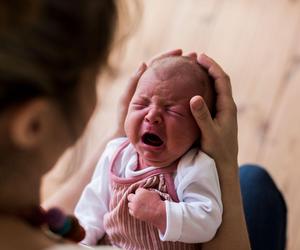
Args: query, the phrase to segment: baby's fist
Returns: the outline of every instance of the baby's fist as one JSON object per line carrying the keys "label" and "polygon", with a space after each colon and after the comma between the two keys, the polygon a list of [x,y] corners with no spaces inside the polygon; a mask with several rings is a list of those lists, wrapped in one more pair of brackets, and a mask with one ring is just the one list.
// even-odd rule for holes
{"label": "baby's fist", "polygon": [[152,224],[158,228],[163,234],[166,226],[166,219],[165,202],[161,200],[160,195],[154,191],[150,191],[146,189],[142,188],[138,188],[134,194],[128,194],[128,206],[130,215],[140,220],[148,222]]}

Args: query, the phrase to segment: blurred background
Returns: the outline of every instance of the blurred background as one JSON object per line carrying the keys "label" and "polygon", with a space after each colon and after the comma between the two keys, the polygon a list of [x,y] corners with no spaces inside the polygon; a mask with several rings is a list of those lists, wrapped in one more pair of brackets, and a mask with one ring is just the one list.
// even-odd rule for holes
{"label": "blurred background", "polygon": [[142,61],[146,61],[155,55],[170,49],[181,48],[186,52],[204,52],[219,62],[231,78],[234,96],[238,109],[239,135],[239,164],[250,163],[258,163],[264,166],[271,174],[283,193],[288,205],[288,250],[300,249],[300,196],[298,192],[300,188],[300,66],[300,1],[294,0],[184,0],[145,1],[137,7],[133,1],[127,1],[129,5],[129,15],[134,15],[134,24],[130,27],[131,33],[122,43],[114,54],[112,60],[117,70],[110,71],[99,79],[98,90],[100,102],[86,132],[76,146],[68,151],[58,163],[57,167],[45,177],[42,192],[43,199],[50,197],[70,176],[87,162],[91,156],[97,152],[97,146],[114,126],[116,117],[117,101],[125,86],[130,75]]}

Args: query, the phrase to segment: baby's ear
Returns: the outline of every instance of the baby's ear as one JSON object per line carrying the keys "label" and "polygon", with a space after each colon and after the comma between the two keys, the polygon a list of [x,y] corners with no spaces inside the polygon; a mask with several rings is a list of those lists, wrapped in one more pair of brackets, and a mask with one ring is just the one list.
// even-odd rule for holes
{"label": "baby's ear", "polygon": [[24,149],[29,149],[37,146],[43,141],[46,136],[47,132],[49,128],[49,119],[53,119],[52,115],[54,110],[52,103],[45,99],[40,98],[38,99],[34,99],[29,101],[20,107],[13,111],[12,118],[10,123],[9,128],[10,137],[13,143],[18,147]]}

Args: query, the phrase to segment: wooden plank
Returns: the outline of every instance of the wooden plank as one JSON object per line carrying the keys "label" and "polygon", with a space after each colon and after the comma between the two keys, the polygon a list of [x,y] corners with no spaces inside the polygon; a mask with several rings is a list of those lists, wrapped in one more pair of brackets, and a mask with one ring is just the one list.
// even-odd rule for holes
{"label": "wooden plank", "polygon": [[144,11],[139,30],[129,41],[127,48],[128,48],[122,66],[128,70],[129,69],[135,68],[138,62],[145,60],[162,51],[169,50],[173,48],[181,48],[187,51],[195,50],[197,51],[201,51],[208,45],[210,33],[210,27],[214,25],[214,22],[217,16],[217,13],[221,8],[223,0],[179,1],[168,0],[163,2],[156,0],[154,1],[144,1]]}
{"label": "wooden plank", "polygon": [[[268,116],[272,105],[273,99],[283,74],[282,69],[289,59],[289,53],[298,27],[299,19],[299,2],[273,1],[271,7],[269,1],[240,1],[239,5],[234,1],[228,1],[223,8],[218,25],[212,38],[213,43],[209,49],[221,63],[230,75],[232,79],[234,95],[239,109],[240,147],[240,153],[239,158],[241,163],[252,161],[257,161],[257,157],[262,136],[266,128],[266,120]],[[218,40],[222,42],[222,46],[218,45]],[[217,37],[224,37],[224,40]]]}
{"label": "wooden plank", "polygon": [[268,121],[269,127],[261,147],[261,155],[259,160],[264,163],[271,172],[285,196],[288,206],[288,213],[289,245],[288,249],[300,249],[300,243],[299,239],[300,235],[299,225],[300,221],[300,197],[297,191],[299,187],[300,168],[296,165],[300,162],[300,114],[299,110],[300,102],[300,48],[299,44],[300,40],[300,22],[297,34],[298,37],[294,41],[293,49],[290,54],[288,67],[285,68],[284,76],[281,80],[275,99],[270,116]]}
{"label": "wooden plank", "polygon": [[[90,126],[90,130],[75,148],[75,153],[60,162],[56,170],[48,176],[43,193],[45,198],[59,187],[64,172],[76,169],[90,156],[100,140],[112,127],[116,119],[117,100],[124,89],[127,80],[130,74],[140,62],[146,60],[159,52],[173,48],[182,48],[186,51],[204,51],[218,61],[231,76],[234,94],[239,110],[239,136],[240,150],[239,159],[241,163],[248,162],[256,162],[265,164],[285,194],[289,207],[289,244],[288,249],[300,249],[300,231],[298,227],[300,215],[300,201],[296,193],[299,173],[297,165],[300,156],[299,113],[296,108],[300,106],[300,75],[299,71],[300,45],[300,1],[264,0],[242,0],[238,1],[212,0],[191,0],[187,1],[173,0],[153,0],[144,2],[144,13],[138,31],[128,40],[128,44],[122,53],[117,54],[118,63],[120,67],[120,75],[115,79],[103,78],[99,87],[100,105]],[[81,156],[74,159],[74,155]]]}
{"label": "wooden plank", "polygon": [[[298,110],[300,103],[300,64],[294,77],[288,82],[282,83],[284,86],[284,90],[282,89],[281,97],[278,98],[278,102],[274,104],[274,111],[275,111],[269,121],[270,126],[270,130],[265,137],[261,155],[259,159],[269,170],[274,177],[280,188],[283,192],[287,201],[289,209],[289,232],[291,248],[296,237],[292,234],[300,234],[299,226],[300,218],[300,196],[296,190],[299,188],[300,169],[298,165],[300,161],[300,130],[299,126],[300,122],[300,114]],[[299,244],[298,247],[290,249],[299,249]]]}

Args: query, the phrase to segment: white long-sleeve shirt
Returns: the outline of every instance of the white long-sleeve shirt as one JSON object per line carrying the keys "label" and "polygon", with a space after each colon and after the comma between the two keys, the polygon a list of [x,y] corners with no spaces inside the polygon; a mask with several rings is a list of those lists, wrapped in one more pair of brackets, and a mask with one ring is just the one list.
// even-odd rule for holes
{"label": "white long-sleeve shirt", "polygon": [[[214,161],[208,155],[197,149],[190,149],[179,161],[174,178],[174,184],[180,203],[165,200],[167,218],[166,229],[164,234],[159,233],[161,241],[179,241],[189,243],[198,243],[208,241],[214,237],[217,229],[221,223],[223,206],[222,208],[221,194],[217,172]],[[98,163],[91,181],[85,188],[79,201],[75,209],[75,214],[86,231],[86,236],[82,243],[89,245],[94,245],[105,235],[105,229],[103,225],[103,217],[109,210],[109,206],[111,190],[110,185],[110,172],[109,170],[110,162],[114,154],[120,146],[128,138],[118,138],[108,143]],[[120,177],[127,178],[143,174],[156,168],[157,167],[150,167],[140,170],[135,170],[137,163],[137,154],[133,146],[130,143],[124,150],[122,157],[115,162],[115,169]]]}

